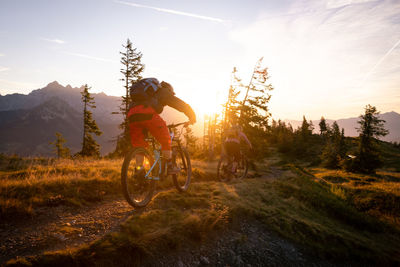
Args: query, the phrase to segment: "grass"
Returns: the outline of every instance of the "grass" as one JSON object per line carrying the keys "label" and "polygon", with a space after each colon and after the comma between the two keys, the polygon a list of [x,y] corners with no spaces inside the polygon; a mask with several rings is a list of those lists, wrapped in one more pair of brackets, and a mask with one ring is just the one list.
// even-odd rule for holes
{"label": "grass", "polygon": [[[158,254],[202,243],[222,229],[234,225],[237,220],[256,220],[283,237],[303,246],[314,252],[317,256],[329,259],[335,262],[356,262],[362,264],[400,264],[400,231],[385,221],[378,220],[367,211],[361,210],[349,200],[349,189],[341,185],[348,176],[321,169],[303,169],[293,165],[287,165],[279,178],[274,180],[255,178],[232,182],[227,184],[214,181],[199,168],[209,166],[204,163],[197,163],[194,180],[198,182],[192,184],[189,192],[181,194],[172,189],[159,192],[146,209],[137,212],[124,223],[119,231],[110,234],[86,246],[77,249],[54,252],[32,257],[22,258],[8,262],[8,266],[23,265],[51,266],[58,265],[88,265],[113,266],[117,261],[120,266],[139,264],[147,259]],[[382,190],[389,189],[389,185],[381,185]],[[65,228],[66,232],[74,229]],[[354,178],[362,179],[355,174]],[[397,179],[395,175],[389,179]]]}
{"label": "grass", "polygon": [[121,160],[49,160],[45,163],[33,159],[22,164],[19,169],[7,169],[6,165],[0,172],[0,218],[5,218],[26,216],[34,214],[35,208],[42,206],[73,205],[81,205],[102,200],[105,196],[110,195],[120,194],[120,172]]}
{"label": "grass", "polygon": [[400,173],[381,170],[374,174],[359,174],[351,173],[340,170],[331,170],[320,168],[314,168],[310,170],[314,175],[317,181],[331,188],[332,192],[349,203],[358,210],[368,214],[380,220],[391,224],[400,230]]}

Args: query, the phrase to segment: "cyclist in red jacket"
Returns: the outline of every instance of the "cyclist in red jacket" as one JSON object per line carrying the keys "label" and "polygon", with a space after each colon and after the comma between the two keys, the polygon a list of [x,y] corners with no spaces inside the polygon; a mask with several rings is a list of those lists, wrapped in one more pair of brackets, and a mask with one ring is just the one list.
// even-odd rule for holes
{"label": "cyclist in red jacket", "polygon": [[[172,86],[164,81],[160,83],[156,78],[147,78],[137,81],[130,89],[130,94],[132,102],[128,115],[130,131],[131,143],[134,148],[139,147],[148,147],[148,144],[145,140],[145,132],[147,131],[161,144],[162,156],[167,163],[167,174],[173,174],[179,172],[178,168],[172,164],[171,157],[172,159],[171,141],[166,122],[158,115],[163,111],[163,107],[167,105],[183,113],[188,117],[191,124],[196,123],[196,116],[193,110],[187,103],[176,97]],[[143,163],[143,155],[138,155],[136,161],[139,168]]]}

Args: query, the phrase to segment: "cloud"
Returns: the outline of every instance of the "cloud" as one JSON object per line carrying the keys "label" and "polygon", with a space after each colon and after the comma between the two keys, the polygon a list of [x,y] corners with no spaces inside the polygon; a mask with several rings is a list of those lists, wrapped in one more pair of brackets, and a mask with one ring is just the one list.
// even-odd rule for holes
{"label": "cloud", "polygon": [[[331,113],[344,111],[340,109],[350,102],[369,99],[372,103],[377,92],[388,98],[393,97],[393,91],[388,89],[391,84],[400,83],[399,71],[400,47],[399,43],[400,34],[398,30],[400,10],[400,4],[393,1],[342,1],[339,8],[330,8],[325,1],[303,1],[297,1],[287,10],[287,14],[270,16],[268,13],[250,25],[235,29],[230,34],[231,38],[242,46],[244,50],[244,58],[254,61],[264,55],[264,62],[269,68],[272,82],[276,89],[273,93],[272,102],[276,103],[276,108],[281,112],[288,110],[293,110],[292,104],[298,107],[295,113],[311,111],[313,106],[324,112],[330,108]],[[369,78],[362,88],[361,84],[365,78]],[[246,66],[252,63],[246,61]]]}
{"label": "cloud", "polygon": [[92,56],[78,53],[68,52],[63,52],[66,54],[70,55],[84,58],[98,61],[107,62],[116,63],[116,61],[108,59],[97,57]]}
{"label": "cloud", "polygon": [[3,88],[5,87],[9,89],[4,90],[7,92],[1,92],[1,94],[10,94],[14,92],[16,93],[20,93],[29,89],[39,88],[39,85],[35,83],[19,82],[0,79],[0,87]]}
{"label": "cloud", "polygon": [[9,68],[1,66],[0,67],[0,72],[6,71],[10,69]]}
{"label": "cloud", "polygon": [[0,53],[0,57],[5,56],[4,54]]}
{"label": "cloud", "polygon": [[115,0],[114,2],[121,4],[127,5],[135,7],[150,9],[155,10],[161,12],[191,17],[200,19],[212,21],[222,23],[226,22],[225,20],[218,18],[210,17],[197,14],[189,13],[175,10],[162,8],[144,5],[128,2]]}
{"label": "cloud", "polygon": [[41,38],[41,40],[42,40],[55,43],[59,44],[63,44],[66,42],[64,41],[59,39],[55,39]]}

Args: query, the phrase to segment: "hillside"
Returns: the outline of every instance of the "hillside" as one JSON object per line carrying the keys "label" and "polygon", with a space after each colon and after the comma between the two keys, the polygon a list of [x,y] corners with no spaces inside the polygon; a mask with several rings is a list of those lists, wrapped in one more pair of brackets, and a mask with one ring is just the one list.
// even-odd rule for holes
{"label": "hillside", "polygon": [[215,179],[216,162],[193,161],[194,175],[189,193],[179,194],[169,179],[158,184],[158,192],[146,209],[132,210],[121,197],[120,186],[120,172],[121,160],[58,160],[47,161],[14,158],[11,165],[0,164],[0,202],[2,223],[0,223],[0,264],[8,261],[7,266],[185,266],[262,266],[268,263],[274,266],[311,266],[395,265],[399,263],[400,226],[397,218],[399,210],[395,204],[399,196],[398,185],[400,178],[398,173],[380,171],[374,176],[365,176],[313,168],[309,169],[297,165],[282,163],[275,155],[263,163],[257,164],[258,172],[252,171],[248,179],[222,183]]}

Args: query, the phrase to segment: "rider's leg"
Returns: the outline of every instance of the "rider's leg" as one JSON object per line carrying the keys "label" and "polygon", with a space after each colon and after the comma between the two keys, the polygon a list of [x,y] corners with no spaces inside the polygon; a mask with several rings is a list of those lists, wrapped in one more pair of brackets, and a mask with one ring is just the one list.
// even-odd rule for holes
{"label": "rider's leg", "polygon": [[[148,143],[145,140],[144,127],[143,123],[139,122],[134,122],[130,124],[130,131],[131,143],[133,148],[144,147],[144,148],[148,147]],[[143,166],[144,160],[144,154],[139,153],[135,155],[136,168],[140,170]]]}
{"label": "rider's leg", "polygon": [[[172,152],[171,143],[172,143],[168,129],[166,124],[164,120],[157,114],[154,114],[151,123],[148,127],[149,131],[156,139],[161,145],[162,155],[162,166],[164,167],[166,162],[168,166],[168,174],[173,174],[180,171],[179,170],[176,166],[175,167],[172,161]],[[164,169],[163,168],[163,173],[165,173]]]}

